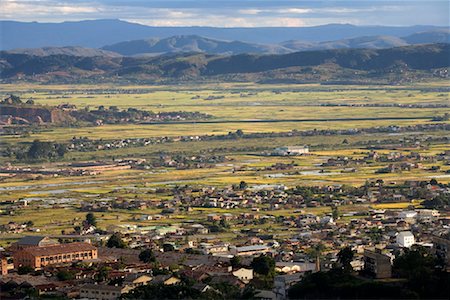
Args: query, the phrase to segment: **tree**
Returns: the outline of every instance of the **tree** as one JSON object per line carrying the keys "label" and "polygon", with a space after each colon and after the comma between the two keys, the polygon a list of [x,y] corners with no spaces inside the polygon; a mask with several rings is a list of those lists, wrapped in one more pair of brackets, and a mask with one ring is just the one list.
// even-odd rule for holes
{"label": "tree", "polygon": [[118,233],[114,233],[108,240],[106,246],[110,248],[125,248],[127,247],[126,243],[122,240],[121,235]]}
{"label": "tree", "polygon": [[325,246],[322,244],[320,243],[316,245],[312,247],[311,247],[308,253],[311,258],[315,259],[316,267],[316,271],[320,271],[320,259],[322,255],[322,253],[325,249]]}
{"label": "tree", "polygon": [[265,255],[262,254],[261,256],[255,257],[251,263],[251,266],[256,273],[265,276],[269,277],[273,277],[275,273],[275,262],[273,258],[269,256]]}
{"label": "tree", "polygon": [[18,274],[21,275],[28,274],[34,271],[34,269],[32,267],[28,266],[19,266],[18,269]]}
{"label": "tree", "polygon": [[99,268],[97,273],[94,278],[97,283],[98,281],[98,283],[106,281],[111,270],[111,268],[106,266],[103,266]]}
{"label": "tree", "polygon": [[241,181],[239,185],[239,189],[241,189],[242,190],[247,188],[248,186],[248,185],[245,181]]}
{"label": "tree", "polygon": [[219,226],[225,229],[229,229],[230,227],[230,226],[226,220],[222,219],[219,221]]}
{"label": "tree", "polygon": [[62,270],[60,270],[56,275],[59,281],[63,281],[72,280],[76,277],[75,276],[74,272],[64,269]]}
{"label": "tree", "polygon": [[91,212],[87,214],[86,215],[86,223],[89,225],[93,226],[97,226],[97,223],[95,215]]}
{"label": "tree", "polygon": [[38,140],[34,140],[31,144],[28,150],[22,151],[16,151],[16,159],[40,160],[52,159],[57,158],[62,158],[67,152],[67,147],[63,144],[48,142],[43,142]]}
{"label": "tree", "polygon": [[435,256],[430,253],[425,247],[416,245],[409,249],[405,249],[403,254],[399,255],[394,261],[393,266],[393,274],[399,277],[406,278],[408,287],[415,292],[420,295],[420,298],[437,299],[450,299],[450,290],[448,286],[450,275],[446,272],[436,267],[439,263]]}
{"label": "tree", "polygon": [[431,256],[425,248],[420,246],[415,246],[410,249],[405,249],[404,253],[396,258],[393,263],[393,270],[398,276],[407,278],[419,273],[423,273],[433,269],[435,264],[434,256]]}
{"label": "tree", "polygon": [[145,263],[152,263],[156,262],[156,258],[152,250],[150,249],[146,249],[142,251],[141,252],[139,255],[139,260]]}
{"label": "tree", "polygon": [[337,256],[338,260],[342,267],[344,271],[349,272],[352,270],[351,261],[353,260],[354,256],[354,252],[349,246],[343,248],[338,252]]}
{"label": "tree", "polygon": [[335,206],[333,206],[332,209],[332,217],[335,221],[339,219],[339,212],[337,207]]}
{"label": "tree", "polygon": [[163,243],[163,251],[166,252],[170,252],[175,250],[175,248],[173,244],[169,243],[165,243],[164,245]]}
{"label": "tree", "polygon": [[237,268],[241,266],[241,260],[239,256],[234,256],[230,259],[230,263],[233,268]]}

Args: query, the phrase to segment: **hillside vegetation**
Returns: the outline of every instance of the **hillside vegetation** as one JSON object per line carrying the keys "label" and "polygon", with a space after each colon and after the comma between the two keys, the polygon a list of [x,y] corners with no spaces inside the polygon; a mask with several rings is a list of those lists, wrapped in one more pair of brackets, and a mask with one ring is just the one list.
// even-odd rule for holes
{"label": "hillside vegetation", "polygon": [[378,80],[391,82],[406,81],[434,76],[445,77],[447,73],[446,69],[450,64],[450,44],[429,44],[424,45],[400,47],[387,49],[344,49],[300,52],[281,55],[267,55],[245,54],[230,56],[199,54],[188,54],[166,55],[154,57],[119,57],[103,56],[83,57],[63,54],[44,56],[38,56],[1,52],[0,73],[4,81],[23,79],[42,81],[62,81],[66,82],[96,80],[104,81],[119,80],[130,80],[154,82],[178,80],[187,80],[210,79],[227,81],[246,80],[262,81],[269,80],[293,80],[301,82],[356,81]]}

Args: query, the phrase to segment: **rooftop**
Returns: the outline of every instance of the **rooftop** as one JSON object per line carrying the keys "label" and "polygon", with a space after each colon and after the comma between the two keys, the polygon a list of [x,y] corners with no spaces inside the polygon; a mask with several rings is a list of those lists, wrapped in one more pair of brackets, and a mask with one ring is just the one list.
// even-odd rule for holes
{"label": "rooftop", "polygon": [[23,251],[27,252],[35,256],[45,256],[70,253],[76,252],[97,250],[97,248],[87,243],[79,243],[74,243],[54,245],[41,247],[32,247],[24,249]]}

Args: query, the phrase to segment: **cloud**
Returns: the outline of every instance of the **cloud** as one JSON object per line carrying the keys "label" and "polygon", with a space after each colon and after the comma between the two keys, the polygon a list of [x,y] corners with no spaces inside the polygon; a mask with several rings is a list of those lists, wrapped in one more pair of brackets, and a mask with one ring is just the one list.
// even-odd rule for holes
{"label": "cloud", "polygon": [[89,5],[70,5],[66,3],[61,3],[50,1],[43,1],[39,0],[33,1],[22,1],[6,0],[2,0],[1,9],[4,18],[23,18],[39,16],[46,16],[50,17],[58,15],[90,14],[95,14],[99,13],[102,9]]}
{"label": "cloud", "polygon": [[156,26],[206,26],[229,27],[274,26],[308,26],[329,23],[345,23],[375,25],[408,25],[419,24],[448,25],[449,20],[447,0],[439,0],[418,1],[412,0],[379,0],[375,1],[355,0],[330,1],[324,0],[311,1],[295,0],[184,0],[0,0],[3,19],[26,21],[39,21],[56,22],[69,20],[73,21],[87,19],[109,19],[116,18]]}
{"label": "cloud", "polygon": [[283,9],[279,9],[275,11],[278,13],[285,14],[304,14],[309,13],[314,11],[313,9],[303,8],[287,8]]}
{"label": "cloud", "polygon": [[244,15],[256,15],[262,13],[260,12],[264,12],[264,10],[258,9],[242,9],[238,10],[238,13]]}

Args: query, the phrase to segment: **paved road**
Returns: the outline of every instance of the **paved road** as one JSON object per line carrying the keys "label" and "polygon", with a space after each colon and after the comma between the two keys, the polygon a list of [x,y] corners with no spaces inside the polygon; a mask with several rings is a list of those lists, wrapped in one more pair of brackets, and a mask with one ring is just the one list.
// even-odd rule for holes
{"label": "paved road", "polygon": [[331,118],[309,119],[257,119],[253,120],[249,119],[245,120],[210,120],[188,121],[159,122],[144,122],[139,124],[148,125],[188,124],[210,124],[233,123],[279,123],[290,122],[294,123],[311,122],[337,122],[360,121],[388,120],[423,120],[432,119],[432,116],[426,116],[422,117],[375,117],[353,118]]}

